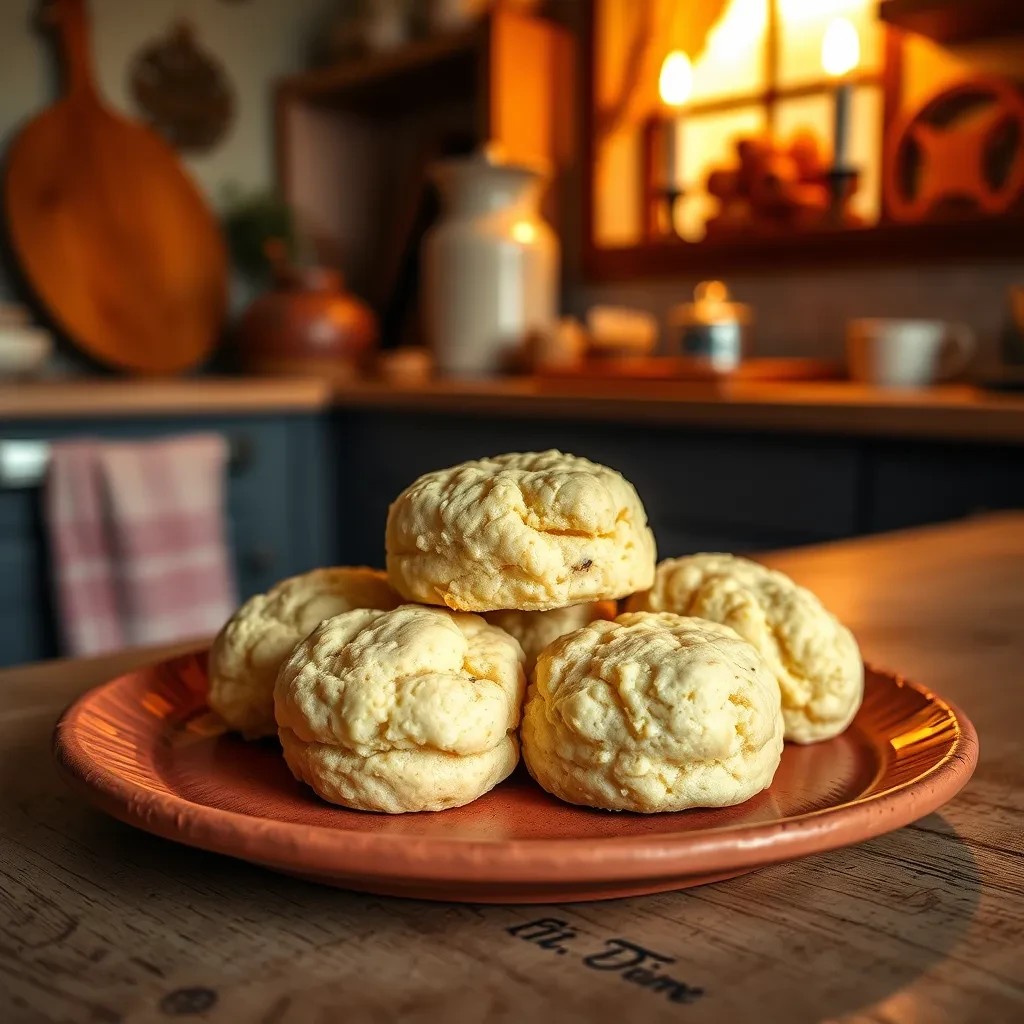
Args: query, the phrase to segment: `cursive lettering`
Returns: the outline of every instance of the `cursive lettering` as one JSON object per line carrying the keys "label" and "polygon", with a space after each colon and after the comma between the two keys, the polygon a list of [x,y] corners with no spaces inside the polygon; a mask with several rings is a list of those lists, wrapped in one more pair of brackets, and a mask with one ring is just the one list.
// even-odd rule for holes
{"label": "cursive lettering", "polygon": [[[591,970],[605,973],[664,997],[675,1004],[689,1004],[704,994],[704,990],[684,982],[663,971],[667,966],[677,962],[674,958],[647,948],[623,938],[606,939],[602,949],[582,955],[581,964]],[[507,933],[540,948],[564,955],[571,951],[567,944],[579,938],[578,933],[566,920],[546,916],[506,928]]]}
{"label": "cursive lettering", "polygon": [[561,955],[568,953],[568,949],[562,944],[577,937],[577,933],[566,922],[553,918],[543,918],[506,929],[508,933],[535,944],[541,948],[552,950]]}

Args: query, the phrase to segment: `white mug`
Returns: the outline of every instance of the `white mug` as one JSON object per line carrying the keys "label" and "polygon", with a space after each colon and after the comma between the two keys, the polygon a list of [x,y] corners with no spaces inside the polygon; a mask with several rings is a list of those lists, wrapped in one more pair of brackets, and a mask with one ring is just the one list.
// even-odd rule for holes
{"label": "white mug", "polygon": [[956,375],[966,367],[975,350],[974,333],[965,325],[933,320],[889,319],[855,319],[847,324],[846,346],[848,369],[852,379],[882,387],[919,388]]}

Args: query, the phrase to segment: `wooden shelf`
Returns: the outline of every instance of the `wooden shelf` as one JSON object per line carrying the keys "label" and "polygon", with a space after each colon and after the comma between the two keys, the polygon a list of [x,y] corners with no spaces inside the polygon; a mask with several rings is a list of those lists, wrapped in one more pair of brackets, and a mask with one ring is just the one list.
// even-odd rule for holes
{"label": "wooden shelf", "polygon": [[486,24],[482,23],[467,30],[416,41],[393,51],[371,55],[335,66],[317,69],[281,78],[277,83],[278,94],[317,106],[367,109],[378,112],[400,104],[406,106],[433,100],[459,86],[471,88]]}
{"label": "wooden shelf", "polygon": [[781,266],[833,266],[871,261],[887,265],[908,260],[919,262],[941,262],[963,257],[997,260],[1024,255],[1024,219],[1020,215],[911,223],[884,223],[870,227],[832,229],[785,234],[749,233],[741,236],[693,242],[672,241],[619,248],[589,247],[585,255],[585,268],[589,281],[614,281],[692,273],[709,274],[743,270],[776,269]]}
{"label": "wooden shelf", "polygon": [[900,28],[925,36],[942,43],[952,43],[1024,33],[1024,3],[1019,0],[883,0],[878,13],[882,20]]}

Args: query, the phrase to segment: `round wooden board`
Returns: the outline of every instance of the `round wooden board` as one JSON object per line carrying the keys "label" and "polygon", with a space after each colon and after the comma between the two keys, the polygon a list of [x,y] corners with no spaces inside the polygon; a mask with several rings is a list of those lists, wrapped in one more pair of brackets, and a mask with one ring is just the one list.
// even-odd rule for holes
{"label": "round wooden board", "polygon": [[275,740],[252,744],[224,733],[206,707],[205,653],[176,658],[120,677],[84,695],[63,716],[55,731],[55,757],[68,780],[94,804],[121,820],[161,836],[332,885],[379,893],[452,901],[525,903],[600,899],[683,888],[742,873],[756,867],[855,843],[908,824],[942,805],[966,784],[976,764],[978,745],[973,726],[959,710],[919,686],[886,673],[868,670],[864,704],[847,733],[831,741],[804,747],[788,744],[771,789],[737,807],[650,816],[601,812],[562,804],[539,789],[522,770],[470,806],[443,812],[390,816],[351,811],[324,803],[290,775]]}
{"label": "round wooden board", "polygon": [[4,183],[5,210],[13,250],[35,293],[70,339],[93,357],[113,367],[147,373],[169,373],[187,369],[202,361],[216,344],[226,308],[227,255],[223,240],[213,215],[171,148],[151,129],[117,115],[101,102],[90,72],[84,0],[54,0],[54,15],[63,46],[68,85],[64,97],[30,122],[10,146]]}

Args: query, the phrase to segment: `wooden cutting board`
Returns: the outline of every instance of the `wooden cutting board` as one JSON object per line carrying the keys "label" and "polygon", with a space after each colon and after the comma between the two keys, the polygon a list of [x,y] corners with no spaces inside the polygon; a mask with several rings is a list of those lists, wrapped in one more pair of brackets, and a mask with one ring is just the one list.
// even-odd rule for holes
{"label": "wooden cutting board", "polygon": [[118,368],[152,374],[182,371],[204,360],[216,342],[226,309],[227,258],[223,240],[213,215],[171,148],[151,129],[114,113],[100,98],[92,73],[85,0],[52,0],[46,13],[56,29],[61,45],[65,77],[63,97],[26,125],[11,145],[4,183],[4,200],[13,250],[37,296],[74,343],[100,361]]}

